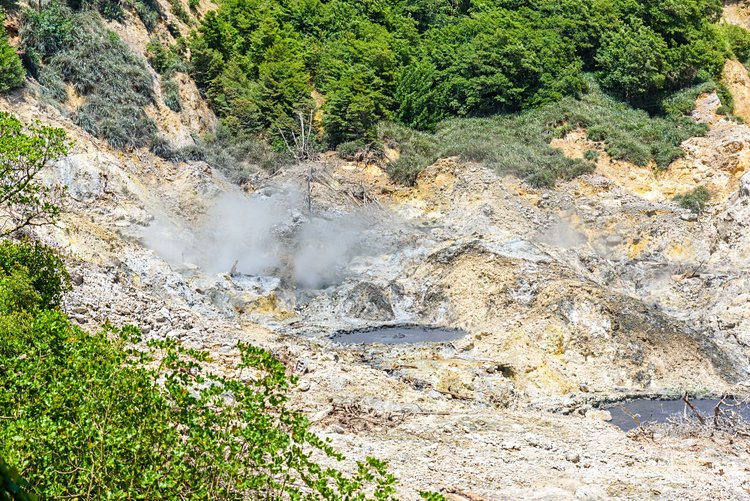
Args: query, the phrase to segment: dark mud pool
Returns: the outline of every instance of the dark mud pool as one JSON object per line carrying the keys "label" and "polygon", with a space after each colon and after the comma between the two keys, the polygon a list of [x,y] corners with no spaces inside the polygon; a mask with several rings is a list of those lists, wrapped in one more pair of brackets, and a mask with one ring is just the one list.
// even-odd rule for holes
{"label": "dark mud pool", "polygon": [[[606,407],[612,417],[611,423],[626,431],[637,428],[637,424],[631,415],[636,415],[643,425],[665,423],[670,419],[680,418],[684,416],[694,418],[695,414],[686,405],[681,399],[669,400],[636,399],[622,402]],[[690,402],[704,418],[708,419],[714,417],[714,410],[719,401],[718,399],[697,399]],[[733,411],[746,420],[750,422],[750,403],[739,403],[728,399],[722,404],[721,409],[727,411]]]}
{"label": "dark mud pool", "polygon": [[451,341],[467,335],[463,330],[421,326],[406,325],[404,326],[391,326],[373,327],[350,331],[340,331],[334,334],[332,340],[342,344],[404,344]]}

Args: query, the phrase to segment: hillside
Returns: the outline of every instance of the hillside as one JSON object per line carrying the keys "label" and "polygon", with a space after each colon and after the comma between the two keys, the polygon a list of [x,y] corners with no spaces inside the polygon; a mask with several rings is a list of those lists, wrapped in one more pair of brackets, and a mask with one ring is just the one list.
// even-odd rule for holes
{"label": "hillside", "polygon": [[[750,96],[748,15],[742,3],[625,1],[391,2],[226,0],[219,3],[174,1],[28,5],[3,2],[10,52],[0,45],[0,63],[21,75],[0,96],[0,112],[63,130],[73,146],[40,173],[44,183],[68,190],[58,223],[25,229],[25,234],[60,251],[74,285],[61,301],[60,314],[93,333],[103,324],[137,324],[146,341],[167,341],[210,354],[199,366],[255,390],[258,379],[239,366],[247,345],[265,348],[283,365],[270,369],[298,378],[286,391],[289,408],[310,420],[310,429],[350,459],[312,458],[352,475],[368,455],[384,460],[399,483],[381,499],[420,499],[420,491],[435,491],[435,499],[750,499],[748,425],[727,429],[686,423],[622,432],[605,406],[632,397],[750,397],[750,311],[747,226],[750,189]],[[458,338],[434,343],[348,344],[346,336],[374,333],[382,326],[459,328]],[[0,455],[43,491],[46,478],[65,486],[65,476],[5,435],[0,434]],[[312,498],[343,499],[343,495],[309,490],[291,483]],[[250,485],[217,498],[260,495]],[[152,498],[174,498],[170,487],[153,486]],[[47,497],[97,495],[47,490]],[[19,335],[1,321],[0,332],[9,339]],[[182,484],[183,494],[211,498]]]}

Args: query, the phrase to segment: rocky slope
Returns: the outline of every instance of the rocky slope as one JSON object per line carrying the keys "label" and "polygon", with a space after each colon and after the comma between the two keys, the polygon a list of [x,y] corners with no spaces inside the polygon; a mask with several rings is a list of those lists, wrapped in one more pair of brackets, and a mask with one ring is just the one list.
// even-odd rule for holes
{"label": "rocky slope", "polygon": [[[92,328],[101,322],[138,323],[147,336],[176,338],[212,353],[214,368],[232,374],[238,339],[271,348],[300,377],[294,403],[308,413],[317,430],[352,458],[374,455],[390,460],[404,499],[415,499],[420,488],[440,490],[451,499],[750,499],[750,445],[747,438],[682,429],[659,429],[653,436],[623,432],[608,423],[598,404],[632,395],[750,394],[750,300],[747,267],[750,256],[750,155],[750,127],[715,115],[717,96],[701,96],[694,117],[711,125],[708,135],[685,142],[686,156],[663,173],[612,160],[601,150],[595,173],[540,191],[477,166],[445,158],[423,172],[412,189],[391,184],[378,165],[344,162],[330,155],[311,165],[290,166],[273,176],[259,175],[243,189],[232,185],[204,163],[169,163],[144,151],[118,152],[73,126],[62,112],[38,99],[33,85],[0,100],[0,110],[65,128],[76,143],[70,155],[45,172],[49,181],[67,186],[71,198],[59,226],[39,230],[39,237],[60,247],[69,259],[77,287],[65,304],[72,317]],[[345,346],[333,339],[336,332],[385,324],[437,325],[464,329],[467,334],[459,340],[438,344]],[[184,112],[150,109],[164,133],[179,145],[212,126],[215,120],[186,76],[180,79]],[[671,198],[704,183],[715,194],[706,212],[698,217],[671,202]],[[726,73],[741,115],[748,103],[750,80],[742,67],[729,62]],[[574,131],[552,144],[572,157],[602,146],[586,140],[585,131]],[[135,27],[114,26],[132,48],[142,52],[148,38]],[[261,263],[264,252],[275,258]]]}

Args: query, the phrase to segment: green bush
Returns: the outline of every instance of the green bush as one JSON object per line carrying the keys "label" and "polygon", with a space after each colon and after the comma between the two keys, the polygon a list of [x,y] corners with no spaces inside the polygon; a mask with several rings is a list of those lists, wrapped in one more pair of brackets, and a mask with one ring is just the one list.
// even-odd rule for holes
{"label": "green bush", "polygon": [[158,39],[153,39],[146,45],[146,53],[148,61],[157,73],[167,78],[173,77],[176,72],[185,71],[185,66],[180,56],[175,47],[169,46]]}
{"label": "green bush", "polygon": [[361,152],[366,147],[366,143],[362,141],[351,141],[347,142],[341,143],[336,147],[336,152],[342,159],[349,160],[355,160],[357,154]]}
{"label": "green bush", "polygon": [[689,210],[696,214],[700,213],[704,210],[706,203],[711,199],[711,192],[704,186],[702,185],[697,187],[689,192],[675,196],[673,200],[681,207]]}
{"label": "green bush", "polygon": [[35,290],[38,297],[37,307],[44,309],[51,309],[59,307],[65,293],[71,291],[71,281],[63,261],[57,251],[45,245],[25,239],[17,242],[6,240],[0,241],[0,269],[5,277],[13,277],[15,273],[23,272],[28,279],[30,286]]}
{"label": "green bush", "polygon": [[584,156],[583,154],[585,160],[594,161],[598,160],[598,159],[600,155],[599,151],[591,149],[587,149],[584,153]]}
{"label": "green bush", "polygon": [[744,63],[750,62],[750,32],[742,27],[731,24],[723,23],[719,25],[719,29],[727,43],[730,54],[733,57]]}
{"label": "green bush", "polygon": [[731,115],[734,110],[734,99],[732,93],[725,83],[720,83],[717,88],[717,94],[720,100],[721,106],[717,109],[717,113],[723,115]]}
{"label": "green bush", "polygon": [[29,8],[23,11],[20,34],[23,48],[37,64],[58,52],[66,49],[75,43],[74,22],[72,11],[64,4],[56,1],[50,3],[46,8],[39,10]]}
{"label": "green bush", "polygon": [[163,19],[163,13],[160,8],[158,2],[152,1],[145,2],[143,1],[136,1],[134,4],[134,9],[136,13],[141,20],[148,31],[153,32],[156,28],[160,19]]}
{"label": "green bush", "polygon": [[182,111],[182,106],[179,91],[179,85],[175,80],[167,79],[162,82],[162,95],[165,105],[173,111],[178,112]]}
{"label": "green bush", "polygon": [[[18,472],[2,465],[0,493],[21,483],[19,471],[42,498],[129,499],[171,500],[176,499],[393,499],[395,480],[383,462],[368,457],[350,477],[330,467],[322,467],[312,459],[328,456],[333,462],[344,458],[309,430],[306,417],[288,407],[288,392],[296,380],[287,378],[285,366],[262,349],[239,343],[240,370],[253,376],[242,381],[213,374],[204,368],[209,356],[199,351],[185,349],[170,340],[142,343],[137,328],[105,326],[101,332],[90,334],[75,326],[60,311],[26,308],[37,292],[22,267],[0,278],[0,406],[6,411],[0,431],[0,457],[17,466]],[[12,300],[18,294],[24,301]]]}
{"label": "green bush", "polygon": [[108,31],[97,14],[91,11],[77,13],[53,2],[46,11],[38,14],[29,9],[25,14],[22,35],[24,45],[40,56],[39,82],[47,85],[46,94],[61,100],[67,99],[67,92],[63,92],[64,83],[70,84],[76,92],[86,98],[83,105],[72,114],[74,122],[92,135],[106,140],[116,148],[128,149],[149,146],[156,134],[156,124],[146,115],[144,107],[153,102],[153,80],[143,61],[133,54],[114,32]]}
{"label": "green bush", "polygon": [[188,25],[193,25],[193,19],[188,12],[184,7],[181,0],[168,0],[171,7],[172,12],[178,20]]}
{"label": "green bush", "polygon": [[4,92],[22,86],[24,82],[25,74],[21,61],[16,52],[10,45],[2,23],[4,18],[1,8],[0,10],[0,92]]}
{"label": "green bush", "polygon": [[3,221],[0,225],[0,236],[8,236],[25,227],[55,222],[59,214],[58,200],[59,190],[39,181],[38,175],[50,162],[58,159],[67,154],[69,147],[64,130],[36,125],[24,125],[16,117],[4,112],[0,112],[0,211]]}
{"label": "green bush", "polygon": [[[645,112],[618,101],[599,90],[595,82],[588,79],[587,84],[589,91],[579,99],[566,98],[552,105],[515,115],[504,115],[492,118],[452,119],[440,123],[433,134],[414,131],[391,124],[380,128],[380,138],[386,143],[392,143],[401,150],[400,158],[388,166],[388,173],[394,181],[412,184],[420,171],[440,157],[457,156],[466,161],[482,162],[502,173],[514,173],[535,186],[552,186],[557,179],[570,179],[592,170],[593,163],[566,158],[560,151],[549,147],[550,140],[578,127],[585,128],[590,139],[603,142],[605,151],[615,159],[628,161],[641,165],[648,165],[653,162],[658,168],[665,168],[683,153],[679,145],[687,138],[704,133],[708,129],[703,125],[694,123],[688,115],[677,112],[663,116],[651,117]],[[672,109],[680,111],[684,108],[672,102]],[[697,95],[698,90],[694,89],[685,95]]]}

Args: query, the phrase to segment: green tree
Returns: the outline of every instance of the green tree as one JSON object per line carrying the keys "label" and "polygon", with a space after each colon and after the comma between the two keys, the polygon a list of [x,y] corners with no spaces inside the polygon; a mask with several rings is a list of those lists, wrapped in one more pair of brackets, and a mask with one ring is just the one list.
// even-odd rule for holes
{"label": "green tree", "polygon": [[639,100],[664,89],[668,68],[666,59],[667,45],[660,35],[637,20],[631,24],[625,24],[618,30],[605,35],[595,58],[600,69],[600,80],[603,86],[622,95],[627,99]]}
{"label": "green tree", "polygon": [[25,126],[16,118],[8,113],[0,112],[0,211],[3,216],[0,226],[0,236],[7,236],[24,227],[54,222],[59,215],[58,198],[58,191],[39,181],[38,176],[41,171],[48,163],[66,155],[69,147],[64,130],[39,125]]}
{"label": "green tree", "polygon": [[423,130],[431,129],[446,116],[444,99],[439,86],[438,88],[439,77],[436,67],[429,61],[422,61],[402,69],[397,79],[395,98],[398,108],[395,114],[396,118],[403,123],[415,128]]}
{"label": "green tree", "polygon": [[388,116],[386,105],[389,99],[375,86],[370,85],[376,79],[366,67],[356,67],[350,74],[336,82],[335,90],[328,94],[325,106],[324,126],[329,142],[334,146],[344,142],[356,140],[370,141],[376,138],[378,122]]}
{"label": "green tree", "polygon": [[0,92],[4,92],[24,85],[25,72],[20,59],[13,48],[10,45],[2,23],[4,18],[0,9]]}

